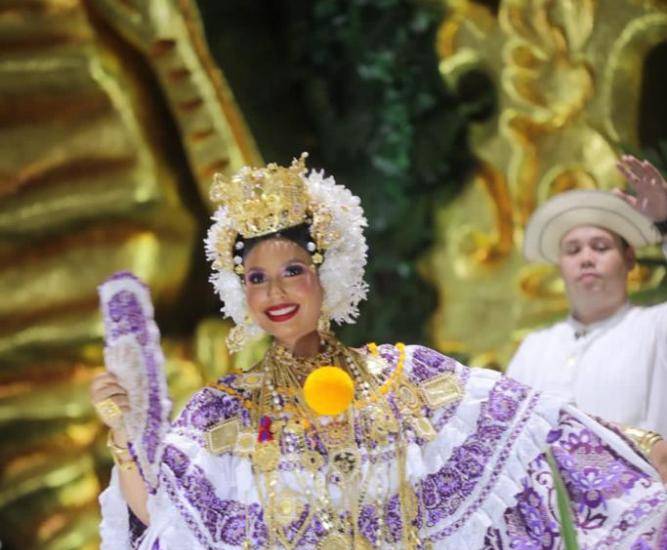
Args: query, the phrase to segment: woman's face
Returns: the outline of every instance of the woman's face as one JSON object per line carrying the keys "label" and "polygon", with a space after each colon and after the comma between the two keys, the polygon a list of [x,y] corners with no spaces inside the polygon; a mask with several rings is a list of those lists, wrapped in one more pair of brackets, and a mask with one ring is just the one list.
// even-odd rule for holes
{"label": "woman's face", "polygon": [[316,331],[323,301],[323,290],[309,253],[291,240],[280,238],[272,238],[263,241],[253,247],[244,260],[245,274],[245,293],[251,317],[264,330],[276,338],[282,345],[291,348],[303,337]]}

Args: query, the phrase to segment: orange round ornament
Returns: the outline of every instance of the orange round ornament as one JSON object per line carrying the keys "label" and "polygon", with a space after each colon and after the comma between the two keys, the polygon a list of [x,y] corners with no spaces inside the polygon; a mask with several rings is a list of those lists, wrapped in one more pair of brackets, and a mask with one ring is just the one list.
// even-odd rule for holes
{"label": "orange round ornament", "polygon": [[331,366],[324,366],[316,369],[309,374],[304,384],[303,390],[306,403],[316,414],[333,416],[344,412],[349,407],[354,397],[354,383],[349,374],[339,367]]}

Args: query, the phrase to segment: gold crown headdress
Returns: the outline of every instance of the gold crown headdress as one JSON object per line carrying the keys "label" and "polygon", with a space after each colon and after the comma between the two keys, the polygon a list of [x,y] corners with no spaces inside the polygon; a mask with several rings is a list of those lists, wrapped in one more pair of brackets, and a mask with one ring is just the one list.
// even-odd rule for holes
{"label": "gold crown headdress", "polygon": [[303,223],[306,219],[309,200],[304,181],[306,153],[298,159],[294,159],[290,167],[286,168],[272,163],[263,168],[244,167],[228,181],[220,174],[216,174],[211,191],[211,200],[225,204],[232,227],[244,238],[252,238],[276,232]]}
{"label": "gold crown headdress", "polygon": [[322,263],[322,252],[341,235],[331,227],[332,216],[325,206],[314,202],[308,192],[305,178],[307,153],[303,153],[298,159],[294,159],[288,168],[272,163],[263,168],[244,167],[228,181],[220,174],[215,174],[211,192],[211,199],[215,202],[220,202],[226,210],[228,221],[227,230],[220,235],[217,244],[219,256],[214,267],[227,269],[234,268],[239,275],[243,272],[241,255],[233,256],[233,248],[239,235],[245,239],[271,234],[306,222],[310,222],[310,232],[314,242],[312,250],[314,264]]}

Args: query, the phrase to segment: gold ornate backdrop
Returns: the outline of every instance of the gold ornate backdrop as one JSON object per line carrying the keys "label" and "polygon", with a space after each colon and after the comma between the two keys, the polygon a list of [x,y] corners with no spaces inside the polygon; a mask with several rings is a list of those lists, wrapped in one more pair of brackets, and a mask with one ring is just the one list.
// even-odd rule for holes
{"label": "gold ornate backdrop", "polygon": [[[520,253],[525,223],[535,207],[557,192],[575,188],[611,188],[624,185],[614,165],[623,147],[639,148],[641,116],[650,116],[651,105],[642,104],[645,61],[651,53],[667,43],[667,2],[632,0],[505,0],[497,3],[451,0],[449,15],[440,27],[437,45],[442,76],[454,87],[472,73],[483,74],[497,93],[497,109],[492,117],[471,127],[470,143],[480,163],[459,198],[437,209],[437,245],[422,266],[424,274],[438,287],[440,299],[432,324],[433,343],[439,349],[469,356],[471,364],[499,368],[507,362],[525,332],[565,314],[567,306],[560,280],[552,267],[525,264]],[[650,300],[665,290],[658,288],[666,270],[642,266],[631,273],[631,290]],[[661,258],[658,248],[642,252],[645,258]],[[662,68],[667,70],[667,58],[662,57]]]}
{"label": "gold ornate backdrop", "polygon": [[212,368],[224,370],[230,362],[222,343],[227,327],[216,319],[199,321],[194,335],[186,333],[200,309],[189,297],[194,272],[205,268],[200,242],[207,215],[207,187],[214,171],[236,171],[242,164],[261,160],[224,80],[210,59],[195,4],[185,0],[20,0],[0,2],[0,296],[0,438],[0,536],[5,548],[96,548],[99,517],[96,498],[108,474],[110,462],[101,442],[103,433],[89,406],[87,385],[101,363],[101,324],[97,311],[96,285],[117,269],[131,269],[150,284],[164,330],[170,383],[174,395],[184,396],[212,378]]}
{"label": "gold ornate backdrop", "polygon": [[[243,163],[261,160],[224,79],[211,61],[193,0],[0,0],[0,337],[0,538],[6,548],[93,549],[98,544],[96,496],[106,480],[110,462],[87,398],[87,384],[101,364],[101,325],[97,312],[96,284],[118,269],[131,269],[151,285],[163,334],[171,392],[180,399],[231,364],[223,343],[228,326],[206,315],[212,303],[197,304],[190,296],[213,293],[195,287],[205,266],[200,244],[208,211],[206,188],[214,171],[234,171]],[[499,93],[497,114],[471,129],[471,141],[480,166],[456,201],[438,207],[438,244],[420,267],[440,291],[439,309],[432,323],[434,344],[442,350],[471,355],[475,364],[492,365],[504,362],[521,332],[564,311],[562,289],[550,269],[524,265],[518,251],[526,218],[550,194],[573,187],[609,187],[621,183],[612,166],[621,144],[638,145],[642,67],[651,50],[667,40],[667,16],[665,2],[625,0],[510,0],[500,3],[451,1],[437,43],[443,77],[453,86],[473,71],[482,71]],[[665,273],[644,268],[633,273],[633,289],[655,289]],[[249,364],[255,350],[237,360]]]}

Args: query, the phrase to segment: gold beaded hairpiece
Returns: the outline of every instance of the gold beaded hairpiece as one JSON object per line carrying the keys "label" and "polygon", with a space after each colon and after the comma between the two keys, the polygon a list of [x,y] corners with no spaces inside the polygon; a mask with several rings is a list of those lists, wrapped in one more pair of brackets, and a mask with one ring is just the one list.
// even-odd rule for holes
{"label": "gold beaded hairpiece", "polygon": [[311,222],[311,235],[314,241],[307,249],[313,256],[314,263],[319,264],[323,259],[320,251],[325,250],[336,235],[329,235],[327,228],[331,221],[331,215],[321,206],[313,205],[308,194],[304,178],[306,171],[305,161],[308,155],[304,153],[297,159],[287,168],[271,163],[262,168],[244,167],[230,179],[226,179],[220,174],[215,175],[211,191],[211,199],[222,204],[225,208],[229,220],[227,229],[220,234],[216,246],[219,255],[214,268],[233,269],[238,275],[243,273],[242,258],[240,254],[244,243],[237,241],[238,236],[247,239],[279,232],[306,222]]}

